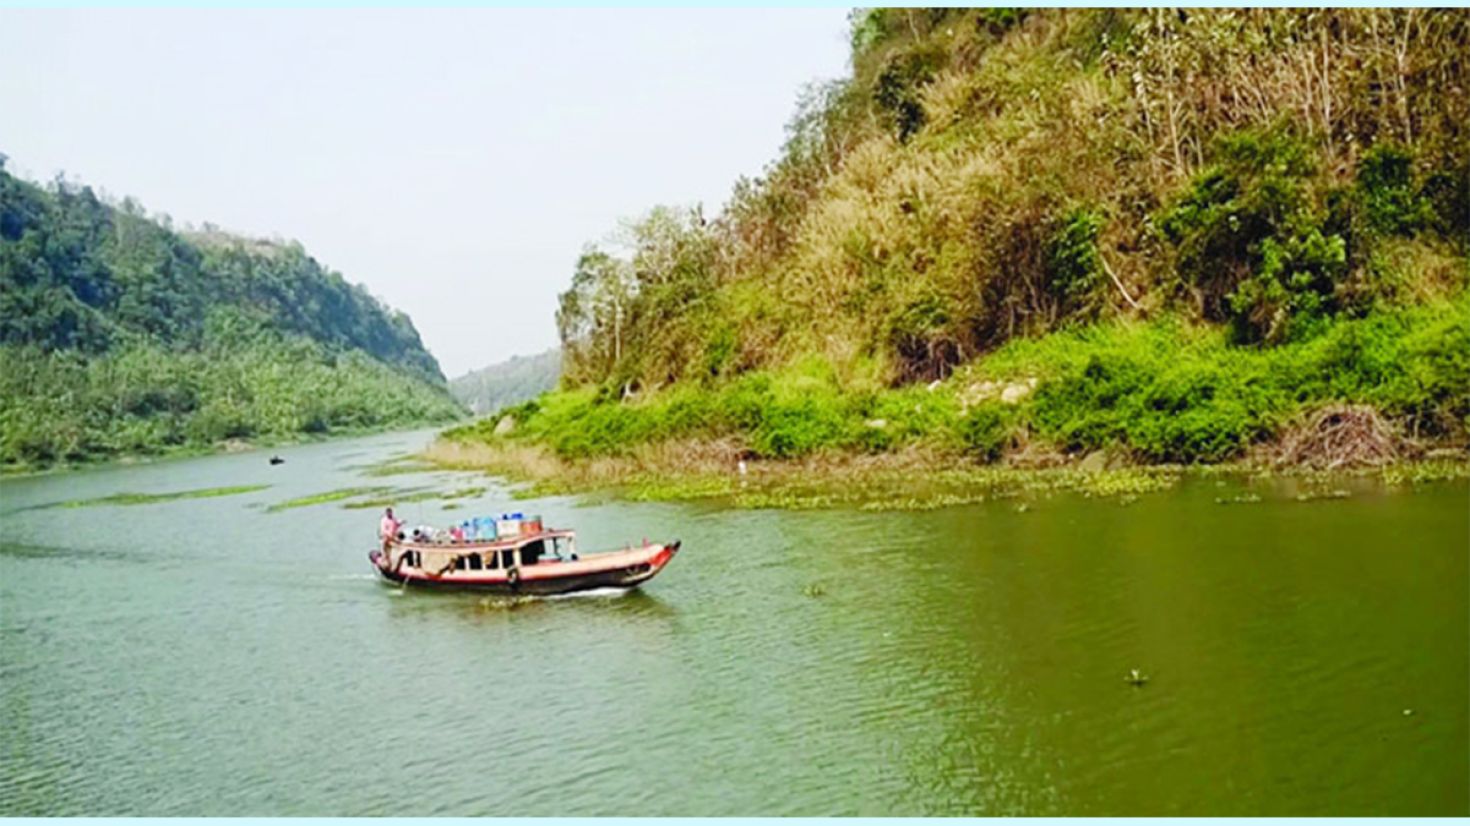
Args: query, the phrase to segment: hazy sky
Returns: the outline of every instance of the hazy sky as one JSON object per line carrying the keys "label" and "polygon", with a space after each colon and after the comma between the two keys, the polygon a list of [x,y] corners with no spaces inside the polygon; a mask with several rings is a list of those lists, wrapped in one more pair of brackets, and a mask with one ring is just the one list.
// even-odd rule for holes
{"label": "hazy sky", "polygon": [[120,198],[128,194],[179,222],[209,222],[243,234],[300,240],[313,256],[409,314],[448,375],[555,345],[554,308],[581,248],[655,204],[704,204],[711,215],[723,204],[737,175],[755,175],[777,153],[800,86],[846,72],[846,10],[833,9],[506,10],[197,9],[0,11],[0,147],[12,172],[44,181],[59,171]]}

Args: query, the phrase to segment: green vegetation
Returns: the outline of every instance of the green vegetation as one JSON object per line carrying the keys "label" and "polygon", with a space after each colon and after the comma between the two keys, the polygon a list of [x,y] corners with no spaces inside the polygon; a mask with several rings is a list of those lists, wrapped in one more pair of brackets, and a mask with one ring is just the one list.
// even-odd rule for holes
{"label": "green vegetation", "polygon": [[561,371],[561,351],[554,348],[538,355],[513,357],[509,360],[474,371],[450,380],[449,387],[455,398],[476,414],[489,413],[533,398],[556,387]]}
{"label": "green vegetation", "polygon": [[43,508],[74,508],[109,505],[146,505],[186,499],[211,498],[243,494],[267,489],[271,485],[245,485],[191,490],[156,494],[138,493],[122,493],[90,499],[72,500],[41,506]]}
{"label": "green vegetation", "polygon": [[[930,389],[923,385],[853,392],[819,359],[780,372],[756,371],[715,387],[677,387],[635,402],[607,403],[591,388],[564,391],[505,410],[525,424],[508,439],[544,444],[565,460],[631,455],[639,445],[654,441],[717,437],[739,438],[752,459],[792,459],[827,451],[882,452],[925,445],[991,462],[1030,439],[1040,439],[1066,453],[1113,450],[1150,462],[1218,462],[1238,457],[1303,412],[1331,399],[1366,403],[1407,422],[1422,437],[1459,435],[1470,418],[1470,296],[1332,322],[1310,339],[1269,347],[1232,346],[1228,331],[1165,318],[1149,322],[1111,321],[1037,338],[1016,339]],[[493,417],[445,432],[446,439],[495,442]],[[1025,396],[1008,403],[1002,400],[1007,388]]]}
{"label": "green vegetation", "polygon": [[487,488],[480,486],[444,491],[426,490],[410,490],[398,491],[385,495],[345,502],[342,507],[348,509],[363,509],[394,506],[401,504],[442,499],[449,500],[480,497]]}
{"label": "green vegetation", "polygon": [[357,486],[318,493],[292,499],[269,506],[266,512],[273,512],[336,502],[341,502],[344,509],[363,509],[395,506],[403,504],[443,499],[448,500],[479,497],[486,489],[482,485],[441,491],[422,487],[404,488],[395,488],[384,486]]}
{"label": "green vegetation", "polygon": [[89,189],[59,181],[43,189],[0,170],[0,466],[10,471],[118,455],[207,448],[227,439],[277,441],[312,435],[455,419],[460,409],[448,396],[436,362],[423,348],[410,320],[321,266],[296,245],[244,240],[212,230],[186,234],[172,230],[167,219],[149,219],[133,200],[107,205]]}
{"label": "green vegetation", "polygon": [[376,487],[352,487],[323,492],[295,498],[270,505],[265,511],[273,512],[341,501],[366,496],[380,496],[390,493],[393,489],[388,487],[378,486]]}
{"label": "green vegetation", "polygon": [[[619,481],[663,495],[673,487],[749,499],[767,495],[731,477],[737,459],[814,463],[923,455],[922,471],[1000,462],[1019,468],[1225,462],[1267,453],[1316,412],[1344,403],[1372,408],[1342,420],[1372,425],[1376,454],[1406,457],[1465,444],[1470,424],[1470,70],[1470,15],[1458,10],[1092,10],[874,9],[854,13],[852,77],[804,93],[781,156],[758,180],[742,180],[716,220],[695,209],[660,207],[628,226],[620,248],[586,248],[558,311],[564,367],[561,389],[447,433],[438,461],[491,467],[546,484]],[[1323,466],[1366,456],[1349,450]],[[970,495],[947,489],[928,501]],[[503,413],[517,424],[494,432]]]}
{"label": "green vegetation", "polygon": [[436,467],[415,454],[410,453],[393,456],[384,461],[366,464],[350,465],[344,469],[359,470],[363,476],[378,477],[409,474],[434,471]]}

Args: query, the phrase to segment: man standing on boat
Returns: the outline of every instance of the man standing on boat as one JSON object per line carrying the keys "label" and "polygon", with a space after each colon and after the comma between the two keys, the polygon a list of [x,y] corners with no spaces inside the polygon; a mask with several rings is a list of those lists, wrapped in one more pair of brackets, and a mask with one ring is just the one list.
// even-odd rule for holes
{"label": "man standing on boat", "polygon": [[391,506],[385,510],[384,515],[380,523],[380,537],[383,542],[383,547],[386,554],[393,540],[396,539],[401,528],[402,523],[395,518]]}

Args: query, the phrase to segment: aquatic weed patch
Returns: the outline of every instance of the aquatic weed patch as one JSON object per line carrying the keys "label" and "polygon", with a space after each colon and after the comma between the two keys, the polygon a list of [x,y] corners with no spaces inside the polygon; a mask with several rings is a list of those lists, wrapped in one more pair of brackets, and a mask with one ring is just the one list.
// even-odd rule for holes
{"label": "aquatic weed patch", "polygon": [[631,481],[623,490],[623,497],[632,501],[684,501],[737,495],[740,489],[739,480],[728,476],[699,476],[684,478],[664,476],[646,476]]}
{"label": "aquatic weed patch", "polygon": [[214,498],[255,492],[272,487],[267,484],[257,485],[229,486],[160,493],[138,493],[126,492],[88,499],[71,500],[38,506],[34,509],[65,508],[76,508],[113,505],[124,506],[147,505],[189,499]]}
{"label": "aquatic weed patch", "polygon": [[1216,504],[1227,505],[1239,505],[1258,504],[1264,501],[1262,496],[1257,493],[1251,492],[1247,492],[1228,497],[1218,497],[1214,500]]}
{"label": "aquatic weed patch", "polygon": [[318,493],[292,499],[271,505],[266,508],[266,512],[276,512],[291,509],[335,502],[366,496],[378,496],[390,492],[393,488],[382,486],[374,487],[353,487]]}
{"label": "aquatic weed patch", "polygon": [[1415,485],[1442,482],[1470,480],[1470,456],[1463,460],[1435,460],[1386,466],[1373,473],[1385,483],[1392,486]]}
{"label": "aquatic weed patch", "polygon": [[449,500],[481,497],[486,490],[484,486],[477,486],[445,491],[418,489],[398,490],[385,495],[344,502],[342,507],[346,509],[361,509],[393,506],[403,503],[411,503],[442,499]]}
{"label": "aquatic weed patch", "polygon": [[360,469],[362,475],[370,477],[381,477],[413,474],[436,471],[441,467],[426,461],[415,453],[393,457],[381,462],[355,466],[354,469]]}
{"label": "aquatic weed patch", "polygon": [[[970,457],[920,449],[899,453],[858,455],[830,452],[799,460],[750,460],[743,475],[733,459],[723,468],[715,461],[684,462],[679,451],[648,450],[635,456],[566,461],[532,445],[439,443],[427,454],[432,462],[444,457],[446,467],[481,470],[521,483],[510,495],[519,499],[558,495],[577,495],[634,501],[706,501],[737,509],[923,511],[1013,497],[1065,493],[1132,505],[1148,494],[1169,489],[1186,479],[1296,480],[1279,498],[1290,500],[1305,490],[1312,500],[1330,498],[1319,492],[1340,489],[1344,480],[1355,478],[1366,484],[1409,485],[1470,478],[1470,462],[1447,455],[1428,461],[1326,472],[1239,461],[1216,464],[1149,464],[1086,470],[1077,463],[1038,467],[979,463]],[[1045,459],[1066,462],[1066,456],[1058,453]]]}

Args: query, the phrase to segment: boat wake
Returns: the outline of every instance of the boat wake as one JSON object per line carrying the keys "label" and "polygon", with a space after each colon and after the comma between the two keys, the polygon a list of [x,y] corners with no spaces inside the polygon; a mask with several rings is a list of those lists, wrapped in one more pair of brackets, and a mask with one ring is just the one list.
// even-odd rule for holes
{"label": "boat wake", "polygon": [[622,597],[636,590],[635,588],[605,587],[581,591],[542,595],[532,594],[498,595],[480,599],[481,605],[503,607],[514,607],[533,603],[590,599],[614,599]]}
{"label": "boat wake", "polygon": [[535,598],[546,600],[565,600],[595,598],[613,598],[625,596],[633,592],[637,588],[613,587],[603,587],[580,591],[540,596]]}

